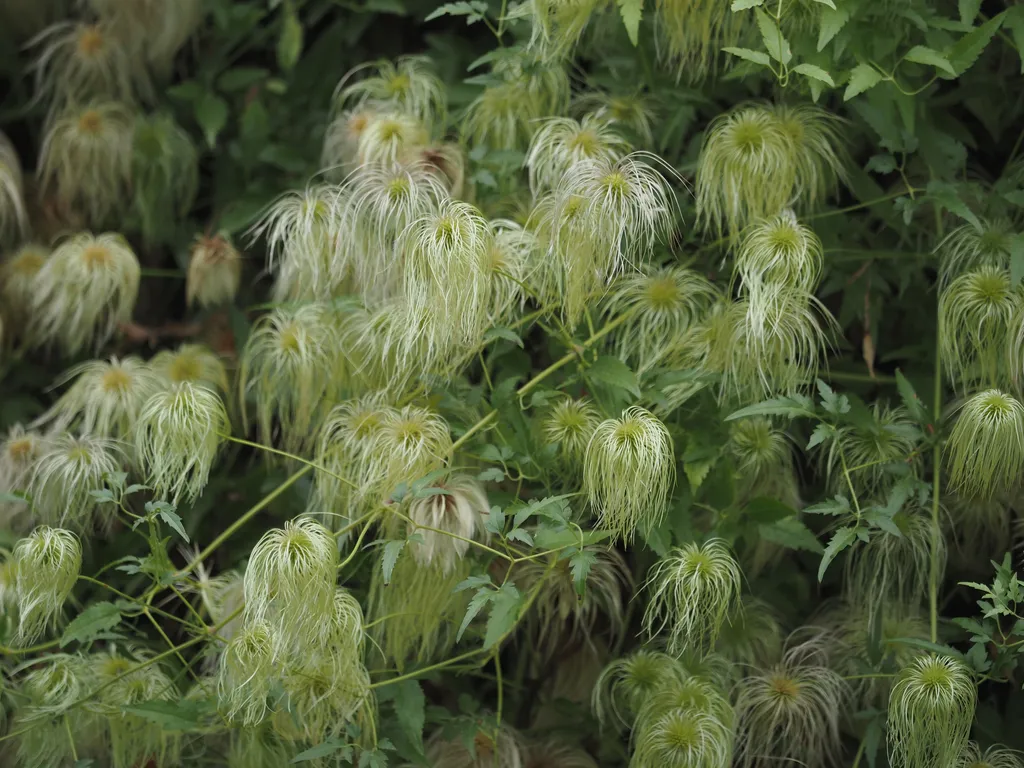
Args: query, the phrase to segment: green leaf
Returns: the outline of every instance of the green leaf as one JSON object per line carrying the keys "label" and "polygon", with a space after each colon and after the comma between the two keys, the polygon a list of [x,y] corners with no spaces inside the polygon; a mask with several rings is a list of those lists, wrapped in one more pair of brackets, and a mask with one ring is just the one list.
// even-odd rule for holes
{"label": "green leaf", "polygon": [[898,391],[904,406],[913,420],[920,422],[924,422],[928,418],[922,402],[911,384],[898,368],[895,375]]}
{"label": "green leaf", "polygon": [[770,58],[766,53],[745,48],[729,47],[721,49],[724,51],[738,57],[761,65],[770,66]]}
{"label": "green leaf", "polygon": [[965,35],[947,51],[947,57],[958,76],[962,75],[975,63],[996,33],[1003,22],[1006,12],[1004,11]]}
{"label": "green leaf", "polygon": [[468,627],[470,623],[486,604],[494,598],[496,592],[486,588],[480,588],[469,602],[466,613],[460,625],[457,635],[457,641],[461,639],[465,631]]}
{"label": "green leaf", "polygon": [[1021,74],[1024,74],[1024,5],[1016,5],[1008,9],[1005,24],[1008,27],[1019,56],[1021,59]]}
{"label": "green leaf", "polygon": [[814,534],[807,526],[795,517],[790,517],[765,525],[759,525],[758,530],[759,536],[764,540],[796,550],[803,550],[815,553],[823,553],[823,547]]}
{"label": "green leaf", "polygon": [[100,504],[113,503],[117,503],[117,500],[111,490],[107,488],[101,489],[91,489],[88,494],[93,498],[94,502]]}
{"label": "green leaf", "polygon": [[399,689],[395,692],[394,701],[395,713],[399,724],[405,734],[418,750],[422,751],[423,745],[423,733],[426,717],[425,712],[426,702],[421,686],[416,680],[406,680],[396,685]]}
{"label": "green leaf", "polygon": [[800,396],[796,397],[782,397],[770,399],[761,403],[740,409],[727,416],[725,420],[729,421],[756,416],[763,416],[778,415],[792,418],[808,416],[814,417],[813,404],[807,397]]}
{"label": "green leaf", "polygon": [[1010,257],[1010,268],[1012,285],[1016,287],[1024,276],[1024,234],[1017,234],[1012,236],[1009,243]]}
{"label": "green leaf", "polygon": [[841,495],[836,495],[833,499],[829,499],[804,508],[804,512],[811,514],[820,514],[836,516],[848,513],[851,509],[849,501],[847,498]]}
{"label": "green leaf", "polygon": [[814,2],[825,5],[833,10],[837,10],[833,0],[814,0]]}
{"label": "green leaf", "polygon": [[792,71],[801,74],[805,76],[825,83],[831,87],[835,87],[835,84],[831,76],[824,70],[814,65],[807,63],[803,63],[793,67]]}
{"label": "green leaf", "polygon": [[283,7],[283,13],[281,33],[277,45],[277,61],[282,70],[289,71],[294,68],[301,54],[303,43],[303,27],[291,3],[287,2]]}
{"label": "green leaf", "polygon": [[512,583],[506,582],[499,590],[492,595],[491,608],[486,627],[484,643],[484,648],[490,648],[497,644],[502,638],[515,624],[518,618],[518,612],[525,598]]}
{"label": "green leaf", "polygon": [[477,475],[477,479],[482,482],[502,482],[505,478],[505,474],[500,468],[492,467],[482,471]]}
{"label": "green leaf", "polygon": [[961,22],[966,25],[973,25],[976,18],[980,10],[982,0],[958,0],[958,9]]}
{"label": "green leaf", "polygon": [[775,498],[764,496],[760,496],[750,499],[745,506],[745,510],[750,520],[758,524],[769,525],[789,517],[797,516],[797,510]]}
{"label": "green leaf", "polygon": [[186,543],[190,543],[189,537],[184,528],[182,520],[173,508],[168,509],[162,509],[158,512],[158,516],[182,538]]}
{"label": "green leaf", "polygon": [[904,60],[908,61],[932,66],[945,72],[952,76],[956,75],[951,63],[940,53],[929,48],[920,45],[914,47],[903,56]]}
{"label": "green leaf", "polygon": [[764,4],[765,0],[733,0],[731,7],[731,11],[735,13],[736,12],[760,6]]}
{"label": "green leaf", "polygon": [[512,540],[516,540],[520,541],[528,546],[532,547],[534,543],[533,539],[527,531],[521,528],[515,528],[508,533],[507,538]]}
{"label": "green leaf", "polygon": [[926,188],[929,196],[938,204],[973,225],[979,233],[983,230],[981,222],[977,216],[960,197],[957,188],[950,184],[933,181],[928,184]]}
{"label": "green leaf", "polygon": [[396,564],[399,557],[406,544],[406,540],[395,541],[388,541],[384,546],[384,553],[382,559],[382,564],[383,576],[385,585],[390,584],[391,577]]}
{"label": "green leaf", "polygon": [[587,375],[601,382],[613,387],[625,390],[639,398],[641,393],[636,375],[625,363],[616,357],[608,356],[601,356],[586,371]]}
{"label": "green leaf", "polygon": [[888,645],[902,645],[920,648],[944,655],[963,661],[965,658],[963,654],[957,650],[947,645],[932,642],[918,638],[891,638],[886,641]]}
{"label": "green leaf", "polygon": [[716,463],[716,459],[707,459],[703,460],[693,461],[684,463],[684,472],[690,484],[691,491],[695,493],[700,487]]}
{"label": "green leaf", "polygon": [[849,19],[849,13],[844,9],[831,10],[829,9],[823,9],[822,11],[817,48],[819,52],[839,33]]}
{"label": "green leaf", "polygon": [[[7,503],[29,503],[28,498],[20,493],[14,492],[0,492],[0,502]],[[91,491],[90,493],[95,493],[95,491]],[[105,489],[109,494],[109,490]]]}
{"label": "green leaf", "polygon": [[586,550],[582,550],[577,552],[570,558],[569,565],[577,595],[581,598],[584,596],[586,589],[586,582],[592,567],[598,560],[595,554]]}
{"label": "green leaf", "polygon": [[484,335],[483,340],[485,344],[498,339],[507,340],[521,348],[525,347],[521,337],[510,328],[502,326],[495,326],[487,330]]}
{"label": "green leaf", "polygon": [[121,620],[121,612],[117,606],[109,602],[100,602],[88,607],[67,626],[60,640],[60,647],[64,647],[74,641],[81,643],[89,642],[100,634],[109,631],[119,624]]}
{"label": "green leaf", "polygon": [[638,45],[638,38],[639,26],[642,19],[643,12],[644,0],[617,0],[621,17],[629,38],[634,47]]}
{"label": "green leaf", "polygon": [[290,762],[294,764],[313,760],[331,755],[342,751],[341,759],[350,763],[352,755],[352,746],[336,738],[331,738],[324,742],[300,753],[293,758]]}
{"label": "green leaf", "polygon": [[226,70],[217,80],[218,88],[222,91],[231,92],[244,90],[266,79],[269,75],[269,71],[259,67],[237,67]]}
{"label": "green leaf", "polygon": [[792,53],[789,44],[772,18],[760,8],[755,8],[755,14],[765,47],[772,58],[785,64],[789,63],[792,58]]}
{"label": "green leaf", "polygon": [[861,64],[857,65],[850,73],[847,87],[844,93],[844,101],[848,101],[852,98],[872,88],[882,81],[883,77],[875,68],[867,64]]}
{"label": "green leaf", "polygon": [[202,702],[187,700],[176,701],[160,700],[153,700],[139,703],[122,709],[126,713],[135,715],[160,725],[164,731],[186,731],[198,728],[202,717],[209,712],[211,708],[208,702]]}
{"label": "green leaf", "polygon": [[840,552],[850,546],[857,537],[857,530],[853,527],[846,527],[838,530],[834,533],[822,556],[818,572],[818,580],[821,581],[829,565]]}
{"label": "green leaf", "polygon": [[471,2],[467,2],[463,1],[445,4],[436,9],[427,16],[423,21],[430,21],[445,15],[456,16],[467,16],[467,25],[470,25],[483,19],[487,9],[486,4],[477,0]]}
{"label": "green leaf", "polygon": [[208,146],[212,148],[216,145],[217,137],[225,126],[228,118],[228,106],[224,99],[211,92],[206,92],[195,102],[195,115],[197,122],[202,130]]}
{"label": "green leaf", "polygon": [[813,431],[805,450],[809,450],[823,443],[827,440],[831,439],[836,430],[830,425],[825,423],[819,423]]}

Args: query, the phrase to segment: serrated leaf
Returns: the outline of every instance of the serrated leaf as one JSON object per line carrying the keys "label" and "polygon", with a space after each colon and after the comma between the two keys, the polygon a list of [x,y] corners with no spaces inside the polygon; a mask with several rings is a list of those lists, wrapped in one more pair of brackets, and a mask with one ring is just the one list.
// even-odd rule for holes
{"label": "serrated leaf", "polygon": [[336,738],[331,738],[324,742],[300,753],[293,758],[290,762],[294,764],[318,759],[341,752],[341,758],[346,762],[351,761],[352,753],[352,746]]}
{"label": "serrated leaf", "polygon": [[623,23],[630,41],[634,47],[638,45],[638,38],[639,26],[642,19],[643,12],[644,0],[617,0],[617,2]]}
{"label": "serrated leaf", "polygon": [[895,375],[898,391],[904,406],[911,418],[919,422],[924,422],[927,418],[923,404],[917,394],[910,382],[906,378],[898,368]]}
{"label": "serrated leaf", "polygon": [[123,708],[123,712],[135,715],[159,725],[166,731],[182,731],[193,730],[199,727],[202,716],[211,710],[209,706],[197,701],[181,700],[182,701],[153,700],[143,702]]}
{"label": "serrated leaf", "polygon": [[692,492],[696,492],[699,488],[710,472],[715,463],[715,460],[702,460],[704,461],[686,462],[684,465],[684,472],[689,482]]}
{"label": "serrated leaf", "polygon": [[497,644],[502,638],[515,624],[518,618],[518,613],[524,597],[512,583],[507,582],[496,592],[492,593],[491,607],[486,626],[484,642],[484,648],[490,648]]}
{"label": "serrated leaf", "polygon": [[844,9],[831,10],[827,9],[822,10],[817,47],[819,52],[838,34],[849,19],[849,13]]}
{"label": "serrated leaf", "polygon": [[823,553],[818,572],[818,580],[821,581],[829,565],[840,552],[850,546],[857,537],[857,532],[855,528],[851,527],[846,527],[838,530],[834,533]]}
{"label": "serrated leaf", "polygon": [[611,356],[600,356],[586,371],[587,375],[596,380],[609,385],[626,391],[640,398],[640,389],[636,375],[622,360]]}
{"label": "serrated leaf", "polygon": [[386,585],[390,584],[391,577],[399,557],[406,544],[405,540],[395,540],[387,542],[384,546],[384,552],[382,558],[382,567],[384,583]]}
{"label": "serrated leaf", "polygon": [[872,88],[882,81],[883,77],[875,68],[867,64],[861,64],[857,65],[850,73],[847,87],[844,93],[844,101],[848,101],[852,98]]}
{"label": "serrated leaf", "polygon": [[1006,12],[1004,11],[981,25],[965,35],[947,51],[947,57],[957,76],[961,76],[975,63],[996,33],[1003,22]]}
{"label": "serrated leaf", "polygon": [[813,0],[820,4],[825,5],[833,10],[837,10],[833,0]]}
{"label": "serrated leaf", "polygon": [[868,523],[877,527],[883,531],[888,535],[899,537],[903,535],[899,528],[894,521],[891,514],[886,511],[875,508],[864,512],[863,519]]}
{"label": "serrated leaf", "polygon": [[751,521],[758,524],[769,525],[786,518],[796,516],[797,510],[775,498],[764,496],[759,496],[749,500],[744,507],[747,515]]}
{"label": "serrated leaf", "polygon": [[596,555],[589,551],[584,550],[576,552],[570,559],[569,565],[577,595],[581,598],[584,596],[586,588],[586,582],[592,567],[597,561]]}
{"label": "serrated leaf", "polygon": [[773,19],[760,8],[755,8],[755,14],[764,45],[770,56],[776,60],[786,64],[792,60],[792,53],[788,42]]}
{"label": "serrated leaf", "polygon": [[786,397],[768,399],[767,401],[740,409],[727,416],[725,420],[730,421],[755,416],[761,416],[780,415],[792,418],[804,416],[813,416],[813,404],[808,398]]}
{"label": "serrated leaf", "polygon": [[832,87],[836,86],[831,76],[824,69],[808,63],[803,63],[793,67],[792,71],[813,79],[823,82]]}
{"label": "serrated leaf", "polygon": [[766,53],[746,48],[728,47],[721,49],[725,52],[743,59],[765,66],[770,66],[770,57]]}
{"label": "serrated leaf", "polygon": [[190,543],[189,537],[184,528],[182,518],[172,509],[163,509],[158,512],[159,518],[175,531],[186,543]]}
{"label": "serrated leaf", "polygon": [[422,751],[423,745],[423,731],[426,719],[426,701],[420,684],[415,680],[405,680],[398,684],[398,688],[394,696],[394,709],[399,724],[405,734],[418,750]]}
{"label": "serrated leaf", "polygon": [[965,660],[963,654],[950,646],[932,642],[918,638],[894,638],[886,640],[888,645],[902,645],[920,648],[951,657],[962,661]]}
{"label": "serrated leaf", "polygon": [[820,423],[814,429],[805,450],[809,450],[824,442],[832,437],[834,433],[834,429],[830,424]]}
{"label": "serrated leaf", "polygon": [[1008,28],[1021,60],[1021,68],[1020,73],[1024,75],[1024,5],[1016,5],[1008,9],[1004,24]]}
{"label": "serrated leaf", "polygon": [[95,502],[100,504],[107,503],[116,503],[116,499],[110,489],[105,488],[103,489],[90,489],[89,494]]}
{"label": "serrated leaf", "polygon": [[810,506],[804,507],[804,512],[811,514],[821,514],[837,516],[850,512],[851,507],[848,499],[841,495],[837,495],[832,499],[828,499]]}
{"label": "serrated leaf", "polygon": [[486,588],[480,588],[471,599],[459,628],[457,635],[456,640],[461,640],[462,636],[472,620],[477,616],[484,606],[494,598],[496,592]]}
{"label": "serrated leaf", "polygon": [[951,63],[941,54],[929,48],[922,46],[916,46],[904,55],[904,59],[908,61],[932,66],[945,72],[952,76],[956,75]]}
{"label": "serrated leaf", "polygon": [[477,476],[477,478],[480,482],[502,482],[505,478],[505,474],[501,469],[494,467],[483,470]]}
{"label": "serrated leaf", "polygon": [[484,517],[484,524],[487,531],[495,535],[500,535],[504,529],[506,518],[505,514],[499,507],[493,506]]}
{"label": "serrated leaf", "polygon": [[496,326],[490,328],[485,332],[483,340],[485,344],[497,339],[501,339],[509,341],[521,348],[525,347],[521,337],[510,328],[502,326]]}
{"label": "serrated leaf", "polygon": [[819,554],[823,552],[823,547],[814,534],[807,526],[795,517],[789,517],[770,524],[763,524],[758,527],[759,536],[764,540],[792,549],[808,551]]}
{"label": "serrated leaf", "polygon": [[121,620],[121,612],[117,606],[109,602],[101,602],[89,606],[67,626],[60,640],[60,647],[64,647],[74,641],[85,643],[95,639],[98,634],[109,631],[119,624]]}
{"label": "serrated leaf", "polygon": [[527,531],[521,528],[515,528],[507,534],[507,538],[513,540],[517,540],[522,542],[531,547],[534,545],[533,539]]}
{"label": "serrated leaf", "polygon": [[760,6],[764,4],[765,0],[733,0],[731,7],[732,12],[737,12]]}

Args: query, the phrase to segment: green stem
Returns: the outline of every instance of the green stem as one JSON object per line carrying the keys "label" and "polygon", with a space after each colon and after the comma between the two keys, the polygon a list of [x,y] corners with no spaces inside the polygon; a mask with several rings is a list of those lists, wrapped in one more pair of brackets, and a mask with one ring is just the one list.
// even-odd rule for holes
{"label": "green stem", "polygon": [[[937,344],[934,377],[933,427],[936,431],[933,458],[932,521],[930,562],[929,595],[930,633],[931,642],[937,642],[938,607],[939,557],[940,536],[939,517],[941,476],[941,445],[937,433],[941,416],[942,381],[941,355]],[[941,341],[941,317],[937,325],[937,342]]]}
{"label": "green stem", "polygon": [[288,458],[324,473],[348,485],[352,488],[358,490],[358,485],[344,477],[336,474],[316,463],[294,454],[274,448],[270,446],[236,437],[223,433],[217,432],[218,436],[228,441],[256,448],[261,450]]}
{"label": "green stem", "polygon": [[[908,195],[909,190],[905,190],[891,194],[862,203],[843,208],[811,215],[806,217],[807,220],[811,220],[820,219],[851,212],[870,207],[874,205]],[[913,193],[923,193],[927,190],[917,189],[913,189]]]}
{"label": "green stem", "polygon": [[413,679],[429,672],[446,667],[484,652],[487,649],[475,649],[452,658],[396,677],[370,684],[369,689],[374,689],[409,679]]}

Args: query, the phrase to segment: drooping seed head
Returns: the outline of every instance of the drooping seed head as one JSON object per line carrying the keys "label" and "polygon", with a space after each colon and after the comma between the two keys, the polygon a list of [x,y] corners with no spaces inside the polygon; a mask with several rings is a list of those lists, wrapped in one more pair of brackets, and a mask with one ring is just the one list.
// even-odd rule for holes
{"label": "drooping seed head", "polygon": [[213,237],[200,236],[196,239],[191,252],[186,283],[186,297],[189,304],[196,304],[205,308],[229,304],[234,300],[239,288],[242,264],[241,255],[225,237],[217,235]]}
{"label": "drooping seed head", "polygon": [[1013,223],[1007,219],[981,220],[981,229],[976,228],[973,224],[965,224],[953,230],[936,246],[935,253],[939,255],[941,261],[940,272],[940,286],[944,287],[962,274],[983,268],[1002,269],[1009,269],[1015,234]]}
{"label": "drooping seed head", "polygon": [[[15,424],[7,433],[0,445],[0,491],[9,494],[24,494],[28,492],[36,462],[45,450],[45,437],[34,431],[27,431],[21,424]],[[31,526],[29,515],[31,506],[26,502],[9,500],[0,502],[0,521],[8,530],[22,532]]]}
{"label": "drooping seed head", "polygon": [[[388,109],[410,115],[428,126],[444,121],[447,97],[444,84],[433,71],[431,61],[425,56],[412,55],[400,57],[394,61],[383,60],[359,67],[346,74],[335,91],[335,103],[344,108],[363,108],[370,106],[380,110]],[[372,74],[349,84],[350,78],[361,70],[369,70]]]}
{"label": "drooping seed head", "polygon": [[546,119],[534,135],[525,162],[529,175],[531,191],[536,195],[555,187],[566,173],[577,164],[588,161],[614,163],[631,152],[630,144],[616,132],[614,125],[605,115],[586,115],[579,121],[566,117],[553,117]]}
{"label": "drooping seed head", "polygon": [[604,669],[593,689],[592,700],[592,709],[601,724],[609,723],[618,728],[631,727],[633,720],[645,703],[663,686],[682,685],[689,677],[689,673],[681,662],[675,657],[662,652],[641,648],[628,656],[615,660]]}
{"label": "drooping seed head", "polygon": [[1024,768],[1024,756],[1020,752],[1003,747],[997,744],[982,750],[978,742],[970,741],[967,745],[956,764],[957,768]]}
{"label": "drooping seed head", "polygon": [[276,672],[274,661],[275,650],[279,644],[273,627],[265,620],[252,620],[246,622],[234,635],[220,659],[218,682],[218,697],[227,710],[227,717],[247,726],[252,726],[261,722],[267,713],[271,684]]}
{"label": "drooping seed head", "polygon": [[543,435],[547,442],[558,446],[559,456],[567,466],[578,469],[582,466],[587,446],[599,422],[599,412],[588,398],[562,399],[554,405],[546,416],[542,424]]}
{"label": "drooping seed head", "polygon": [[18,242],[27,231],[28,217],[24,199],[23,176],[20,162],[16,150],[4,133],[0,132],[0,245]]}
{"label": "drooping seed head", "polygon": [[228,378],[224,363],[214,352],[204,345],[186,343],[173,350],[162,350],[150,360],[150,369],[162,379],[165,385],[186,382],[198,385],[203,385],[226,392],[228,388]]}
{"label": "drooping seed head", "polygon": [[48,524],[64,527],[80,532],[89,531],[96,522],[102,527],[108,527],[114,520],[113,505],[99,503],[90,492],[105,488],[105,476],[122,471],[124,455],[118,444],[111,440],[87,436],[77,437],[64,433],[48,438],[43,452],[35,463],[29,488],[33,503],[33,513],[40,520]]}
{"label": "drooping seed head", "polygon": [[42,526],[35,529],[31,535],[18,541],[13,552],[13,560],[16,576],[15,588],[18,605],[18,619],[17,640],[23,644],[30,644],[58,619],[64,603],[80,574],[82,557],[81,542],[75,534],[67,530]]}
{"label": "drooping seed head", "polygon": [[746,229],[735,258],[735,273],[745,284],[761,282],[778,282],[812,292],[816,289],[823,266],[823,254],[821,242],[810,229],[800,224],[793,212],[787,208],[774,217],[757,220]]}
{"label": "drooping seed head", "polygon": [[408,515],[413,522],[409,524],[409,535],[417,534],[423,539],[422,543],[413,543],[409,545],[417,562],[424,566],[436,565],[447,573],[454,569],[457,562],[464,558],[470,541],[483,534],[483,516],[489,512],[490,506],[483,488],[472,477],[456,475],[436,484],[441,492],[427,497],[415,499],[410,503]]}
{"label": "drooping seed head", "polygon": [[946,446],[946,458],[951,472],[950,483],[961,495],[986,499],[1014,487],[1024,470],[1024,406],[1013,396],[996,389],[991,389],[971,396],[961,404],[956,422]]}

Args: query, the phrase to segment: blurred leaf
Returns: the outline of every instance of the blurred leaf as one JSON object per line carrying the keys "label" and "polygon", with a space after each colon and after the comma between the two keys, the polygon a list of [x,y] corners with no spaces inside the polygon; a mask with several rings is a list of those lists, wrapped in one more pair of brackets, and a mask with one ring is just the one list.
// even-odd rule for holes
{"label": "blurred leaf", "polygon": [[60,640],[61,649],[72,642],[83,644],[91,641],[99,635],[112,629],[120,623],[122,617],[119,609],[115,604],[108,602],[100,602],[89,606],[67,626]]}

